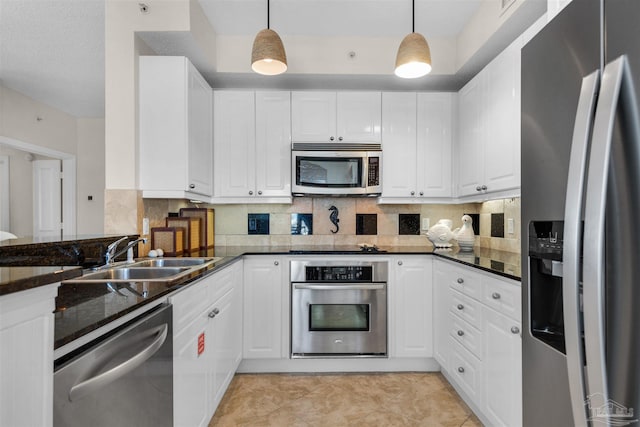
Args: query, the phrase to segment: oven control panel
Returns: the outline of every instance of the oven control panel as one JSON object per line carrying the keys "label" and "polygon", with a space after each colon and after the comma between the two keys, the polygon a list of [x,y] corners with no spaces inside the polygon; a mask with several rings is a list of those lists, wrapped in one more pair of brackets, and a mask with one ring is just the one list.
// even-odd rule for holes
{"label": "oven control panel", "polygon": [[305,266],[305,281],[310,282],[373,282],[373,266]]}

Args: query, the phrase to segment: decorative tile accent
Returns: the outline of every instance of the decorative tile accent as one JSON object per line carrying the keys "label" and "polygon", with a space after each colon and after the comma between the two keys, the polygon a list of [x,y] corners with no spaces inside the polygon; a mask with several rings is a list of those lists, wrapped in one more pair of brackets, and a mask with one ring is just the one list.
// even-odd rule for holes
{"label": "decorative tile accent", "polygon": [[377,235],[377,214],[356,214],[356,235]]}
{"label": "decorative tile accent", "polygon": [[472,218],[472,227],[476,236],[480,236],[480,214],[476,213],[464,213]]}
{"label": "decorative tile accent", "polygon": [[420,235],[420,214],[399,214],[399,235]]}
{"label": "decorative tile accent", "polygon": [[269,222],[270,214],[266,213],[249,213],[248,216],[248,235],[269,235]]}
{"label": "decorative tile accent", "polygon": [[309,213],[305,214],[297,213],[291,213],[291,235],[313,235],[313,215]]}
{"label": "decorative tile accent", "polygon": [[491,237],[499,237],[504,238],[504,213],[491,213]]}

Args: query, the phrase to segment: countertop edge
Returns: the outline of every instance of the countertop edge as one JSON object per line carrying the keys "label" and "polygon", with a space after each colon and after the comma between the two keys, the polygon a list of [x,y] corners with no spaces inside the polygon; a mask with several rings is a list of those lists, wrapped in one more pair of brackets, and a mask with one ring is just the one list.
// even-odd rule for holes
{"label": "countertop edge", "polygon": [[53,270],[53,271],[20,277],[14,280],[11,280],[4,284],[0,285],[0,296],[7,295],[26,290],[48,285],[54,283],[75,278],[82,275],[82,268],[78,266],[76,267],[71,266],[69,267],[1,267],[2,270],[7,269],[11,275],[11,270],[20,271],[43,269]]}

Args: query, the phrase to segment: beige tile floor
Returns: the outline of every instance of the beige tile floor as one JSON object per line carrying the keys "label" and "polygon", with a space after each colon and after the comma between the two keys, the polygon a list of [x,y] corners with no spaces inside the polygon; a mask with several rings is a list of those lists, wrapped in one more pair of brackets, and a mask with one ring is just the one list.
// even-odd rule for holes
{"label": "beige tile floor", "polygon": [[239,374],[235,376],[208,427],[245,426],[309,426],[451,426],[478,427],[482,425],[440,373],[376,373],[368,374]]}

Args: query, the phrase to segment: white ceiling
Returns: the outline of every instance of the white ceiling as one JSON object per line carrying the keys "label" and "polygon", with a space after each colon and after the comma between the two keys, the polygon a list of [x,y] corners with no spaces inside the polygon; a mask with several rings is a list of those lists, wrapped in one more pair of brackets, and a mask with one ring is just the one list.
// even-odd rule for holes
{"label": "white ceiling", "polygon": [[[104,117],[104,0],[0,0],[0,80],[2,84],[78,117]],[[271,27],[282,35],[339,36],[404,36],[411,31],[411,0],[271,0]],[[266,26],[266,0],[199,0],[216,33],[227,35],[253,35]],[[416,0],[416,30],[428,37],[449,37],[458,34],[478,7],[482,0]],[[151,8],[154,0],[146,0]]]}

